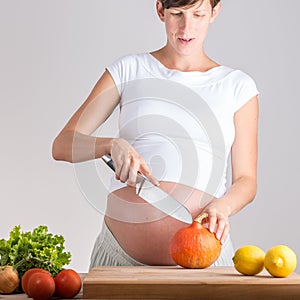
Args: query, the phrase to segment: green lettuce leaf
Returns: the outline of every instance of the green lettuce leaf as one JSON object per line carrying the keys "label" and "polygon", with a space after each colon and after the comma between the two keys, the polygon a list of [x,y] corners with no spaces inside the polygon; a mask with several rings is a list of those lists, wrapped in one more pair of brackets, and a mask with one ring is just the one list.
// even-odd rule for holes
{"label": "green lettuce leaf", "polygon": [[18,271],[20,278],[28,269],[35,268],[42,268],[49,271],[54,276],[63,269],[64,266],[70,263],[71,259],[71,253],[66,251],[64,245],[65,240],[63,236],[59,235],[54,235],[48,232],[48,227],[42,225],[34,228],[32,232],[22,232],[20,225],[14,227],[10,233],[8,240],[2,239],[0,241],[0,266],[11,265]]}

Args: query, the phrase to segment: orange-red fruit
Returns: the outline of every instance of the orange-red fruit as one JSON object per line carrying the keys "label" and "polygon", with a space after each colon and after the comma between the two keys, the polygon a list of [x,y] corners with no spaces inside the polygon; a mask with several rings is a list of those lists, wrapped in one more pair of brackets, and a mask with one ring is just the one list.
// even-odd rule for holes
{"label": "orange-red fruit", "polygon": [[27,284],[27,288],[29,297],[31,297],[35,300],[46,300],[50,299],[53,295],[55,290],[55,283],[53,277],[49,274],[41,272],[37,272],[33,274],[32,274],[29,279]]}
{"label": "orange-red fruit", "polygon": [[218,258],[221,252],[221,245],[220,241],[216,238],[214,233],[212,233],[206,228],[201,225],[198,221],[194,221],[190,226],[180,229],[174,236],[171,241],[170,246],[170,252],[171,256],[176,263],[176,264],[186,268],[206,268],[213,264]]}
{"label": "orange-red fruit", "polygon": [[27,286],[29,278],[35,273],[46,273],[50,275],[50,273],[48,271],[41,268],[34,268],[27,270],[22,277],[21,283],[23,291],[27,294],[28,294],[28,291]]}
{"label": "orange-red fruit", "polygon": [[62,298],[72,298],[76,296],[79,292],[81,288],[82,283],[80,275],[75,271],[71,269],[65,269],[60,272],[56,275],[54,279],[55,283],[55,295],[56,295]]}

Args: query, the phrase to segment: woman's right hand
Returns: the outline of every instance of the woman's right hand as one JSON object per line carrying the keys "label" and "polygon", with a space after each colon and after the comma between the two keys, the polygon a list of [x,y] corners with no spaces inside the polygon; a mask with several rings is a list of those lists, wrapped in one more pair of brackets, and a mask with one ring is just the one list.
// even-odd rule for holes
{"label": "woman's right hand", "polygon": [[143,157],[139,155],[129,143],[125,140],[121,138],[116,138],[112,140],[111,151],[111,156],[115,166],[116,179],[124,183],[127,182],[128,185],[135,187],[137,178],[137,173],[140,173],[147,177],[151,183],[157,186],[159,185],[158,180],[151,175],[151,172]]}

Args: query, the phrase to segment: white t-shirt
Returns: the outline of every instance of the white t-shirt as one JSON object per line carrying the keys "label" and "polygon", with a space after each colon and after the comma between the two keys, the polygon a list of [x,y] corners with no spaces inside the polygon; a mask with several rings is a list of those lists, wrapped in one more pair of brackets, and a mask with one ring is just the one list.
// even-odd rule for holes
{"label": "white t-shirt", "polygon": [[[176,70],[168,69],[149,53],[127,55],[115,61],[107,69],[113,78],[121,96],[120,105],[119,128],[119,136],[127,140],[146,161],[149,165],[154,176],[160,180],[178,182],[194,187],[220,198],[226,192],[226,178],[227,162],[235,135],[234,120],[234,113],[258,93],[255,82],[244,72],[224,66],[215,67],[206,72],[183,72]],[[121,188],[124,184],[112,178],[111,191]]]}

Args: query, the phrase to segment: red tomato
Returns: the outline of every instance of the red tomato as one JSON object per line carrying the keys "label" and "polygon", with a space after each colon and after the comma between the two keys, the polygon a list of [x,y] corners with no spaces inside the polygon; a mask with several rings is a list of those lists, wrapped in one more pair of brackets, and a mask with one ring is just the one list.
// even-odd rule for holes
{"label": "red tomato", "polygon": [[27,285],[28,295],[34,299],[37,300],[46,300],[50,298],[51,298],[55,291],[55,283],[53,277],[49,274],[41,272],[37,272],[33,274],[32,274],[29,279]]}
{"label": "red tomato", "polygon": [[75,271],[71,269],[65,269],[58,273],[54,279],[55,283],[55,295],[56,295],[62,298],[72,298],[78,294],[81,288],[81,283],[82,285],[81,279],[78,273]]}
{"label": "red tomato", "polygon": [[33,268],[26,271],[22,277],[21,283],[23,291],[27,294],[28,294],[28,290],[27,287],[28,281],[32,274],[37,273],[45,273],[50,274],[49,272],[43,269],[39,268]]}

